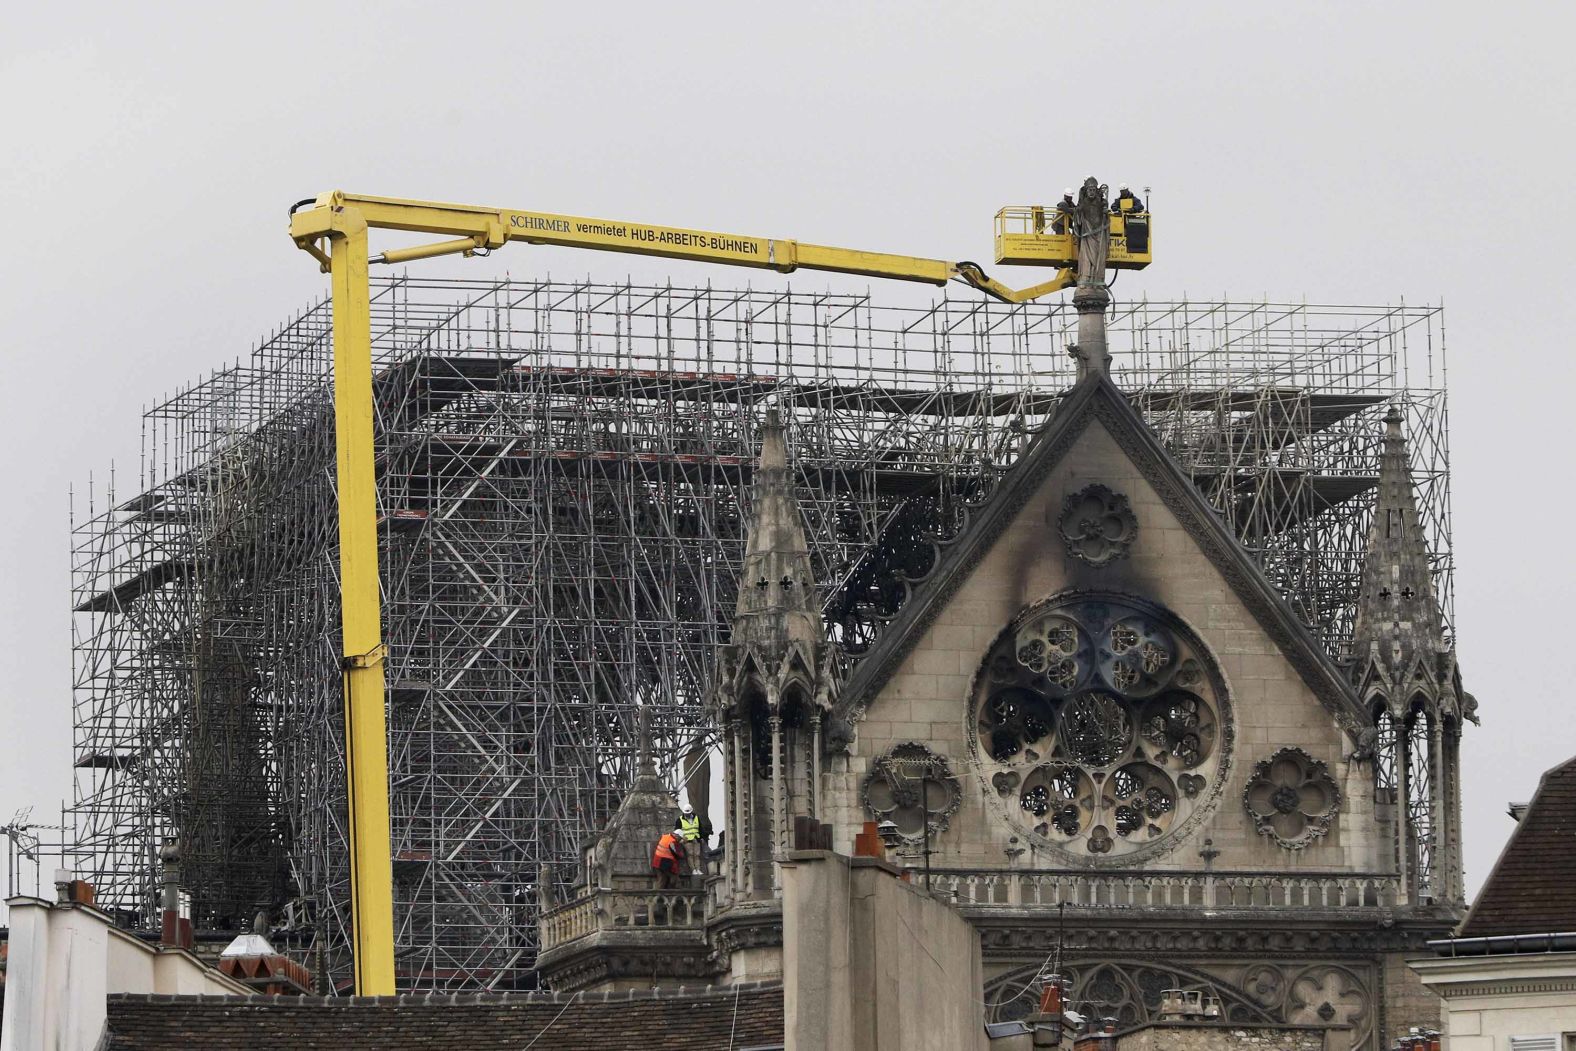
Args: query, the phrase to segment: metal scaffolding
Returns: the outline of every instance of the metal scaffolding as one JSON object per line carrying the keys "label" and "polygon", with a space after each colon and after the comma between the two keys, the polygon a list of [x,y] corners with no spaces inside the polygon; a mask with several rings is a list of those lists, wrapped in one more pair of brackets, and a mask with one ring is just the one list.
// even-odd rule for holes
{"label": "metal scaffolding", "polygon": [[[632,775],[638,709],[651,708],[658,749],[672,755],[708,733],[700,700],[734,600],[759,416],[765,404],[783,405],[826,618],[847,662],[856,661],[971,504],[986,495],[1073,380],[1071,306],[943,299],[925,308],[880,307],[863,296],[510,280],[489,282],[397,279],[373,283],[373,310],[398,972],[400,988],[514,987],[531,982],[538,896],[572,880],[580,842],[607,819]],[[328,305],[321,302],[275,332],[244,360],[147,411],[137,495],[91,494],[74,526],[75,866],[130,923],[154,923],[159,845],[178,836],[196,927],[235,929],[269,906],[292,949],[344,979],[348,905]],[[1113,307],[1109,322],[1114,377],[1333,653],[1345,656],[1387,405],[1393,398],[1406,411],[1420,499],[1447,619],[1452,601],[1442,315],[1437,308],[1136,301]]]}

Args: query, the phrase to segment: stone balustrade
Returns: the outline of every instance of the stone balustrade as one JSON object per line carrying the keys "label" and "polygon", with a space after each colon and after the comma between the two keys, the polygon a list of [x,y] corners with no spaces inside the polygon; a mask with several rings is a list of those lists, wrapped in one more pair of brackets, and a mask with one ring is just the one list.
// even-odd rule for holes
{"label": "stone balustrade", "polygon": [[1224,909],[1283,908],[1317,910],[1382,909],[1400,905],[1400,883],[1396,876],[1346,873],[1329,875],[1222,871],[1192,871],[1160,873],[1002,870],[934,870],[931,877],[933,889],[963,908],[1031,908],[1058,904],[1150,908],[1195,908]]}
{"label": "stone balustrade", "polygon": [[703,926],[705,911],[704,892],[699,890],[654,890],[650,891],[599,892],[543,913],[539,923],[540,949],[544,951],[598,932],[621,929],[699,929]]}

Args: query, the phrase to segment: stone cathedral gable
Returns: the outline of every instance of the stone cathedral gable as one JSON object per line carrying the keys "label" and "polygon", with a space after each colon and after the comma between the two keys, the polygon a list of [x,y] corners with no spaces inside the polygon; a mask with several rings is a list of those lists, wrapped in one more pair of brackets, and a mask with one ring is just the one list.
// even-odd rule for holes
{"label": "stone cathedral gable", "polygon": [[[749,981],[781,975],[791,923],[782,900],[800,842],[827,836],[845,853],[865,826],[915,884],[957,909],[980,934],[985,1008],[996,1020],[1020,1017],[1036,1005],[1035,978],[1057,957],[1079,1009],[1129,1026],[1157,1016],[1168,989],[1187,989],[1218,1002],[1226,1022],[1334,1025],[1330,1051],[1373,1051],[1413,1024],[1437,1024],[1438,1005],[1403,962],[1456,923],[1456,841],[1455,752],[1415,729],[1383,738],[1353,688],[1101,370],[1079,382],[907,600],[848,678],[840,680],[817,602],[782,412],[768,411],[735,617],[708,702],[721,736],[726,847],[700,885],[640,891],[589,878],[574,898],[545,914],[539,967],[558,988],[595,988],[633,981]],[[1374,647],[1394,647],[1378,627]]]}
{"label": "stone cathedral gable", "polygon": [[[1078,385],[909,600],[843,688],[839,710],[857,721],[846,791],[860,802],[837,823],[847,828],[860,816],[893,819],[906,833],[923,830],[928,812],[937,864],[1114,868],[1154,863],[1170,868],[1198,867],[1201,848],[1223,867],[1373,870],[1383,864],[1372,825],[1367,766],[1347,761],[1368,719],[1340,672],[1108,379],[1098,372]],[[929,800],[897,806],[891,800],[913,795],[892,765],[921,759],[935,772]]]}
{"label": "stone cathedral gable", "polygon": [[[1075,998],[1128,1025],[1153,1016],[1166,988],[1191,988],[1221,999],[1228,1019],[1331,1023],[1345,1027],[1333,1046],[1374,1049],[1411,1025],[1436,1024],[1439,1002],[1408,975],[1403,960],[1456,922],[1458,816],[1453,739],[1415,729],[1386,736],[1340,669],[1099,366],[1098,339],[1080,381],[920,581],[844,682],[824,721],[847,732],[826,740],[825,785],[809,812],[832,825],[844,849],[862,822],[876,821],[901,862],[959,907],[982,933],[988,1009],[999,1019],[1028,1011],[1024,990],[1060,948]],[[1396,648],[1382,624],[1374,646]]]}
{"label": "stone cathedral gable", "polygon": [[[978,564],[1018,522],[1026,505],[1043,492],[1048,477],[1066,462],[1068,475],[1099,483],[1097,465],[1074,449],[1094,421],[1127,462],[1119,468],[1139,475],[1175,522],[1192,540],[1193,548],[1207,559],[1343,729],[1355,736],[1369,721],[1341,672],[1221,521],[1213,509],[1106,375],[1096,372],[1076,386],[998,486],[992,499],[976,510],[968,527],[944,550],[932,574],[914,585],[914,592],[844,685],[839,711],[859,718],[967,580]],[[1052,558],[1071,543],[1059,524],[1041,520],[1027,527],[1038,531],[1044,557]],[[1098,572],[1083,572],[1077,562],[1095,568],[1104,564],[1121,573],[1123,551],[1103,563],[1086,556],[1068,563],[1070,579],[1101,580]],[[1145,549],[1151,559],[1160,553]]]}

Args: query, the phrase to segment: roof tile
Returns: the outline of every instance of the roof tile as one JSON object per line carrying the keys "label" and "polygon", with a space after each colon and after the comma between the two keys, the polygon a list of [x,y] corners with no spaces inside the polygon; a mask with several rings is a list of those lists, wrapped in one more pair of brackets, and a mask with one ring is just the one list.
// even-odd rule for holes
{"label": "roof tile", "polygon": [[1576,856],[1576,757],[1544,773],[1536,795],[1516,827],[1457,935],[1464,938],[1517,934],[1576,932],[1576,881],[1570,874],[1571,859]]}
{"label": "roof tile", "polygon": [[353,1047],[367,1051],[403,1051],[420,1048],[515,1051],[530,1045],[562,1051],[600,1051],[608,1047],[637,1046],[655,1051],[708,1051],[783,1043],[783,992],[780,984],[744,983],[737,986],[679,993],[631,993],[616,997],[582,994],[479,994],[460,998],[420,993],[397,997],[233,997],[113,995],[108,998],[109,1051],[138,1051],[181,1046],[200,1046],[213,1051]]}

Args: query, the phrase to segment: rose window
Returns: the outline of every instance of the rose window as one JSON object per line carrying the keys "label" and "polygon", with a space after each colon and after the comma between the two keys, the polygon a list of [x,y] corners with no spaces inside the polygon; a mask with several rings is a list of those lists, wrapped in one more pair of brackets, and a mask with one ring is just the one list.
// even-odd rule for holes
{"label": "rose window", "polygon": [[1126,752],[1132,743],[1132,721],[1126,706],[1118,696],[1101,691],[1089,691],[1077,695],[1068,700],[1062,708],[1059,730],[1067,752],[1079,762],[1093,766],[1105,766]]}
{"label": "rose window", "polygon": [[1229,734],[1223,719],[1226,701],[1211,661],[1189,631],[1168,612],[1131,597],[1081,595],[1033,609],[999,637],[976,680],[971,730],[987,783],[1011,822],[1033,842],[1092,859],[1123,858],[1170,838],[1215,801],[1223,775]]}

